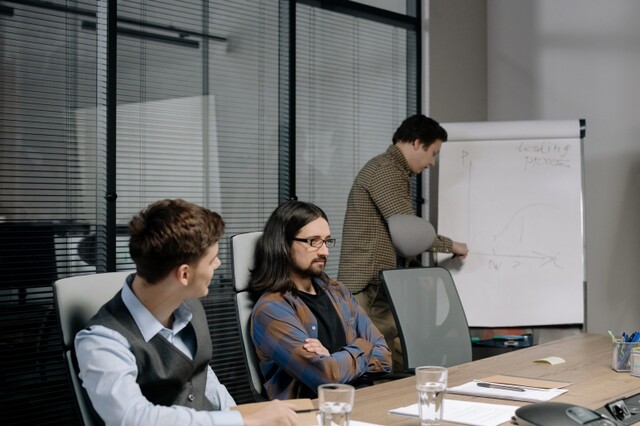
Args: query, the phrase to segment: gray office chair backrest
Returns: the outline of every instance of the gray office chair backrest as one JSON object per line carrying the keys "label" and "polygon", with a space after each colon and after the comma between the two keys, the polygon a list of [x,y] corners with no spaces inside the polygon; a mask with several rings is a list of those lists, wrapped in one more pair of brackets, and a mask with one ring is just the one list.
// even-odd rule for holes
{"label": "gray office chair backrest", "polygon": [[81,417],[85,425],[103,424],[94,411],[78,376],[78,372],[74,354],[74,339],[77,332],[84,328],[89,319],[98,311],[101,306],[112,298],[122,286],[126,278],[132,271],[117,272],[78,276],[60,279],[53,284],[54,298],[60,325],[63,343],[63,356],[68,368],[74,394]]}
{"label": "gray office chair backrest", "polygon": [[406,371],[422,365],[438,365],[448,367],[472,361],[471,339],[466,317],[451,275],[446,269],[439,267],[398,269],[382,271],[381,278],[389,299],[393,315],[397,325],[403,350],[404,366]]}
{"label": "gray office chair backrest", "polygon": [[263,378],[260,371],[259,362],[251,338],[250,320],[254,302],[249,291],[250,270],[253,266],[254,252],[256,244],[263,232],[249,232],[235,235],[231,237],[231,245],[233,276],[233,284],[235,293],[236,307],[242,346],[245,357],[245,364],[250,377],[250,385],[254,398],[259,401],[266,399],[263,393]]}

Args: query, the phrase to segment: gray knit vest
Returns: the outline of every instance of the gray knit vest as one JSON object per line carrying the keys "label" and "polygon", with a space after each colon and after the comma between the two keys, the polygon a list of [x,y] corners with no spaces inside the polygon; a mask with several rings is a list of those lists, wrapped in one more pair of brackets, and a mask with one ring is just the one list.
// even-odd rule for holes
{"label": "gray knit vest", "polygon": [[159,334],[155,335],[150,341],[146,342],[122,299],[120,290],[110,301],[106,303],[88,323],[87,328],[94,325],[100,325],[118,332],[126,338],[136,359],[138,374],[136,381],[139,385],[144,396],[153,404],[165,406],[178,405],[189,407],[198,410],[213,410],[214,406],[205,396],[207,373],[207,367],[212,355],[212,345],[205,313],[200,301],[195,299],[187,300],[185,302],[194,316],[184,332],[195,332],[196,344],[196,351],[193,361]]}

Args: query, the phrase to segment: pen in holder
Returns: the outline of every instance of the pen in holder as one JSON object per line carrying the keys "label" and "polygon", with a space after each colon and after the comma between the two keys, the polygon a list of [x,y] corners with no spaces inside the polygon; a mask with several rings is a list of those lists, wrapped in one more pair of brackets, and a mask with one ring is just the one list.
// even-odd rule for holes
{"label": "pen in holder", "polygon": [[618,372],[629,372],[631,368],[630,361],[631,357],[632,349],[639,346],[640,342],[626,342],[619,339],[615,339],[613,346],[612,369]]}

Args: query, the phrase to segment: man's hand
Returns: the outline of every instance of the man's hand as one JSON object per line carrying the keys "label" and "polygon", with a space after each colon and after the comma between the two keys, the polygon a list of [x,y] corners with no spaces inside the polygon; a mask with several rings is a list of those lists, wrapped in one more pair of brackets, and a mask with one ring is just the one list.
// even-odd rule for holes
{"label": "man's hand", "polygon": [[269,402],[262,408],[250,414],[243,417],[245,426],[293,426],[298,424],[298,415],[295,411],[295,405],[278,400],[274,400]]}
{"label": "man's hand", "polygon": [[322,345],[318,339],[309,338],[305,339],[305,343],[302,347],[309,352],[315,353],[321,355],[330,356],[329,351]]}
{"label": "man's hand", "polygon": [[462,259],[466,258],[468,254],[468,248],[466,243],[457,242],[453,242],[452,252],[453,252],[455,256],[457,256]]}

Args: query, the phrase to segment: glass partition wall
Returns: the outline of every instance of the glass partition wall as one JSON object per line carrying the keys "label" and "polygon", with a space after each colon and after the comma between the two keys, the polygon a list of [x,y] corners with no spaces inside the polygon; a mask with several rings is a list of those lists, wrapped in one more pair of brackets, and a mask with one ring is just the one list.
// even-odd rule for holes
{"label": "glass partition wall", "polygon": [[326,270],[333,277],[337,276],[343,221],[351,183],[362,166],[371,158],[384,152],[391,143],[392,134],[406,116],[417,113],[416,69],[407,66],[415,55],[416,35],[415,28],[411,29],[382,20],[372,20],[331,10],[320,9],[311,5],[299,4],[296,11],[296,191],[299,199],[313,202],[325,210],[329,219],[332,233],[337,239],[336,246],[330,252]]}
{"label": "glass partition wall", "polygon": [[[163,198],[183,198],[220,212],[227,224],[220,255],[223,265],[213,278],[211,294],[203,301],[209,318],[214,346],[213,368],[238,402],[251,401],[241,356],[231,285],[229,235],[261,229],[270,212],[282,201],[294,197],[319,204],[330,216],[333,234],[340,240],[346,197],[354,175],[369,158],[385,149],[395,128],[404,117],[417,111],[419,102],[416,2],[407,2],[407,15],[360,3],[270,0],[241,1],[165,0],[110,1],[104,0],[0,1],[0,268],[4,278],[0,287],[0,332],[3,420],[8,424],[75,424],[79,422],[64,365],[51,284],[60,277],[133,268],[128,255],[126,226],[132,215],[151,202]],[[339,246],[333,249],[329,273],[336,276]]]}

